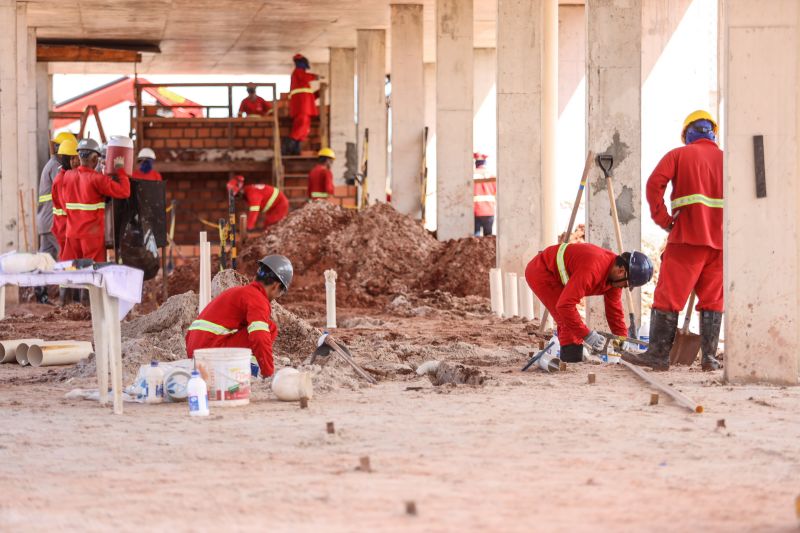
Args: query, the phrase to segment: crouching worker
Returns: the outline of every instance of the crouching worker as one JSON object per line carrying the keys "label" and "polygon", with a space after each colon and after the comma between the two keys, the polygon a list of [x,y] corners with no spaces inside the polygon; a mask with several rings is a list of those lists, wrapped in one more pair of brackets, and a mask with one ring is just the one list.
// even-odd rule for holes
{"label": "crouching worker", "polygon": [[590,330],[581,319],[577,306],[583,297],[600,295],[604,297],[606,319],[614,335],[627,336],[625,320],[621,297],[623,287],[640,287],[650,281],[653,271],[652,263],[646,255],[638,251],[626,252],[621,255],[588,243],[574,243],[550,246],[540,253],[527,265],[525,274],[528,285],[548,310],[556,323],[561,347],[560,358],[565,362],[582,362],[583,341],[596,350],[602,349],[606,339],[595,331]]}
{"label": "crouching worker", "polygon": [[211,301],[189,327],[186,336],[187,355],[192,358],[196,349],[225,347],[238,348],[249,348],[252,352],[263,377],[271,376],[274,371],[273,346],[278,334],[277,326],[271,319],[271,302],[286,293],[294,276],[291,262],[283,255],[268,255],[260,260],[255,281],[245,286],[231,288],[224,291]]}

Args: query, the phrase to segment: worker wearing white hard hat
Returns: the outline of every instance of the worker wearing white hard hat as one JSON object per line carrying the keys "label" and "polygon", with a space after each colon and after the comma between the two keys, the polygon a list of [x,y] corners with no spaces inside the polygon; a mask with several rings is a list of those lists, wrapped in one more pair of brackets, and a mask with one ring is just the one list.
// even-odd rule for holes
{"label": "worker wearing white hard hat", "polygon": [[163,179],[160,173],[154,169],[154,163],[156,159],[156,154],[150,147],[144,147],[139,152],[137,158],[137,165],[133,172],[132,178],[135,179],[151,181],[162,181]]}

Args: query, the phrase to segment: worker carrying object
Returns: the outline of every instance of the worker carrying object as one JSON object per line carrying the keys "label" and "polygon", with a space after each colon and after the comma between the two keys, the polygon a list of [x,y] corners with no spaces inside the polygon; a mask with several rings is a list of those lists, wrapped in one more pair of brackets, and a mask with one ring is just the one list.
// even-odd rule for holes
{"label": "worker carrying object", "polygon": [[269,255],[262,258],[259,262],[255,281],[245,286],[236,287],[225,290],[210,302],[188,329],[186,336],[187,355],[192,359],[195,350],[205,348],[250,348],[264,378],[270,376],[274,373],[273,345],[278,335],[277,325],[271,320],[271,307],[270,302],[277,299],[288,291],[293,277],[293,268],[290,260],[281,255]]}
{"label": "worker carrying object", "polygon": [[260,214],[265,213],[264,227],[265,231],[269,226],[273,225],[282,220],[287,216],[289,209],[289,201],[283,192],[273,186],[262,184],[245,185],[245,176],[237,175],[228,182],[227,187],[228,191],[235,196],[243,194],[248,204],[247,227],[248,232],[254,230]]}
{"label": "worker carrying object", "polygon": [[238,112],[238,116],[241,117],[245,115],[251,117],[266,116],[272,109],[272,104],[268,102],[256,94],[256,84],[252,83],[248,83],[246,87],[248,95],[241,101]]}
{"label": "worker carrying object", "polygon": [[496,178],[485,166],[489,155],[477,153],[473,154],[475,168],[473,173],[474,193],[474,236],[479,237],[482,231],[483,236],[491,236],[493,233],[493,228],[496,210],[496,195],[497,189]]}
{"label": "worker carrying object", "polygon": [[333,150],[329,148],[322,148],[318,153],[318,164],[310,171],[308,179],[308,194],[309,200],[325,200],[334,194],[333,176],[331,169],[336,156]]}
{"label": "worker carrying object", "polygon": [[621,255],[588,243],[564,243],[546,248],[527,264],[525,275],[527,283],[555,320],[561,347],[561,359],[566,362],[582,362],[583,342],[598,350],[602,349],[606,339],[585,325],[578,312],[577,305],[586,296],[600,295],[604,297],[606,319],[613,333],[622,336],[627,335],[627,331],[621,297],[623,287],[639,287],[650,281],[653,271],[652,263],[646,255],[638,251],[626,252]]}
{"label": "worker carrying object", "polygon": [[[648,351],[625,358],[631,363],[666,371],[669,367],[669,356],[676,333],[679,313],[683,308],[692,290],[696,291],[698,302],[696,308],[701,314],[700,326],[702,357],[702,369],[706,371],[720,369],[720,364],[716,357],[723,312],[723,153],[716,144],[717,124],[708,112],[700,110],[687,115],[683,125],[681,139],[685,146],[671,150],[660,161],[647,181],[646,194],[653,221],[669,233],[666,247],[663,253],[660,272],[650,319],[650,337]],[[671,214],[664,204],[664,195],[668,183],[672,185]]]}
{"label": "worker carrying object", "polygon": [[100,262],[106,261],[105,244],[105,197],[124,199],[130,197],[130,182],[121,162],[115,166],[118,174],[119,182],[114,181],[111,177],[94,170],[100,155],[100,148],[97,142],[91,139],[82,139],[77,147],[80,164],[78,168],[68,170],[58,181],[53,191],[54,204],[63,205],[66,213],[66,237],[61,259],[68,260],[85,258]]}
{"label": "worker carrying object", "polygon": [[145,147],[140,150],[137,157],[137,166],[133,171],[132,178],[140,180],[153,181],[162,181],[163,179],[162,175],[153,168],[156,160],[156,154],[151,148]]}
{"label": "worker carrying object", "polygon": [[295,67],[291,75],[289,106],[290,115],[293,119],[290,137],[286,140],[285,155],[300,155],[300,143],[307,138],[311,129],[311,118],[318,115],[315,92],[309,84],[313,81],[319,79],[319,76],[308,71],[310,67],[308,60],[302,54],[296,54],[293,58]]}

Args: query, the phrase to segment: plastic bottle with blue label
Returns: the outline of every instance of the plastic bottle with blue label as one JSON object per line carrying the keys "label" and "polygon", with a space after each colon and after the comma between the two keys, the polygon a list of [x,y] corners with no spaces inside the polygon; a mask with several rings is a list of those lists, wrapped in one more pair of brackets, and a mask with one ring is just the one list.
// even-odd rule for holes
{"label": "plastic bottle with blue label", "polygon": [[145,377],[143,394],[145,403],[162,403],[164,400],[164,375],[162,370],[158,365],[158,361],[152,361],[146,372]]}
{"label": "plastic bottle with blue label", "polygon": [[189,407],[189,412],[190,416],[209,416],[208,395],[207,386],[197,370],[193,370],[189,381],[187,385],[187,396]]}
{"label": "plastic bottle with blue label", "polygon": [[[638,339],[649,342],[649,332],[650,328],[649,319],[643,317],[642,323],[638,331]],[[643,344],[639,344],[639,349],[643,351],[647,350],[647,346]]]}

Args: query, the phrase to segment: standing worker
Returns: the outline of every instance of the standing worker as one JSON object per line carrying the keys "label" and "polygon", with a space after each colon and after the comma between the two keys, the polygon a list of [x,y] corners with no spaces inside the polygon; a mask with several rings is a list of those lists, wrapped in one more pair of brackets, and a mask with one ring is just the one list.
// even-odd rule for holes
{"label": "standing worker", "polygon": [[323,148],[318,153],[318,164],[310,171],[308,179],[308,196],[310,200],[326,199],[334,194],[333,175],[331,171],[332,165],[336,157],[334,151],[330,148]]}
{"label": "standing worker", "polygon": [[291,75],[289,110],[292,118],[292,129],[285,148],[285,155],[300,155],[300,143],[308,137],[311,127],[311,118],[318,115],[318,110],[316,104],[316,97],[310,83],[320,77],[308,71],[310,67],[308,60],[302,54],[296,54],[293,58],[295,67]]}
{"label": "standing worker", "polygon": [[474,236],[479,237],[482,231],[483,236],[491,236],[493,233],[493,227],[495,218],[496,198],[496,177],[489,172],[485,165],[488,155],[476,153],[473,153],[475,167],[473,175],[474,191]]}
{"label": "standing worker", "polygon": [[227,185],[228,192],[236,196],[243,193],[248,205],[247,228],[248,232],[254,230],[260,213],[265,213],[265,218],[263,227],[265,231],[270,226],[275,224],[287,216],[289,209],[289,200],[279,189],[266,184],[259,184],[245,185],[245,176],[238,175],[231,179]]}
{"label": "standing worker", "polygon": [[84,139],[77,145],[80,167],[68,171],[60,178],[56,191],[56,203],[64,206],[66,213],[66,238],[62,260],[86,258],[99,262],[106,261],[105,242],[105,197],[124,199],[130,197],[130,182],[121,162],[116,166],[119,182],[115,182],[111,177],[100,173],[95,170],[100,154],[100,148],[97,142],[91,139]]}
{"label": "standing worker", "polygon": [[255,281],[245,286],[235,287],[225,290],[209,303],[187,330],[186,339],[187,356],[192,358],[196,349],[226,347],[247,348],[251,350],[263,377],[271,376],[274,372],[273,346],[278,334],[277,326],[271,319],[271,302],[288,292],[293,276],[293,268],[291,262],[283,255],[269,255],[262,258],[259,262]]}
{"label": "standing worker", "polygon": [[137,157],[137,167],[135,168],[131,177],[135,179],[151,181],[162,181],[163,179],[161,174],[153,168],[156,158],[156,154],[151,148],[145,147],[140,150]]}
{"label": "standing worker", "polygon": [[566,362],[582,362],[583,341],[596,350],[602,349],[606,339],[595,331],[589,329],[581,319],[577,306],[585,296],[600,295],[604,297],[606,319],[614,335],[626,336],[627,331],[621,297],[623,287],[640,287],[650,281],[653,271],[652,263],[646,255],[638,251],[626,252],[620,255],[589,243],[564,243],[548,247],[529,262],[524,273],[527,283],[555,320],[561,347],[561,359]]}
{"label": "standing worker", "polygon": [[60,169],[53,181],[52,188],[52,233],[58,243],[59,253],[58,261],[62,259],[66,237],[66,212],[64,207],[60,202],[58,191],[65,173],[70,170],[78,168],[80,164],[77,148],[78,144],[75,140],[67,139],[60,144],[58,150],[59,156],[64,156]]}
{"label": "standing worker", "polygon": [[[685,146],[671,150],[661,160],[647,181],[646,193],[653,221],[669,233],[663,256],[650,319],[650,338],[647,352],[626,356],[626,360],[634,364],[651,367],[655,370],[668,370],[670,353],[677,329],[678,316],[691,292],[695,289],[698,300],[697,308],[701,313],[700,327],[702,356],[701,365],[704,371],[720,369],[720,364],[716,357],[723,312],[723,153],[716,143],[717,124],[708,112],[700,110],[689,114],[683,124],[681,139]],[[668,183],[672,183],[671,206],[672,215],[667,210],[663,198]]]}
{"label": "standing worker", "polygon": [[268,102],[256,94],[256,84],[252,83],[248,83],[246,88],[248,95],[241,101],[238,113],[238,117],[241,117],[245,115],[248,117],[253,117],[266,116],[272,108],[272,104]]}

